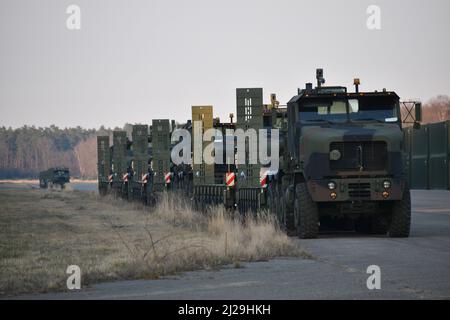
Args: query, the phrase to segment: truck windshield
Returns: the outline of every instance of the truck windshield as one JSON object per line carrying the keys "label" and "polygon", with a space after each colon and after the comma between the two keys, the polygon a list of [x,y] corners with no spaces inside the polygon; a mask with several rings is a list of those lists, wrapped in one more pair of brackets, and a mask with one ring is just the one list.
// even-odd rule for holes
{"label": "truck windshield", "polygon": [[396,105],[397,101],[395,96],[387,96],[383,97],[377,96],[361,96],[354,99],[341,99],[315,100],[306,102],[300,105],[299,112],[299,118],[302,123],[307,123],[322,122],[333,123],[351,121],[367,121],[390,122],[397,122],[398,118]]}
{"label": "truck windshield", "polygon": [[347,113],[347,100],[324,100],[320,101],[316,101],[300,105],[299,114],[300,121],[304,123],[317,122],[344,122],[348,120]]}
{"label": "truck windshield", "polygon": [[352,99],[348,100],[349,104],[349,114],[350,120],[359,121],[365,121],[375,120],[381,122],[397,122],[398,118],[396,106],[396,98],[389,96],[387,97],[360,97],[357,99]]}

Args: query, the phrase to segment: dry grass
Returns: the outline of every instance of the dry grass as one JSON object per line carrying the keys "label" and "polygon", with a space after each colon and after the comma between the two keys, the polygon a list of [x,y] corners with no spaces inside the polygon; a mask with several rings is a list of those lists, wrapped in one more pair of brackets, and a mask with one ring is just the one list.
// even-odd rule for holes
{"label": "dry grass", "polygon": [[277,256],[300,256],[302,252],[278,227],[272,217],[262,214],[256,218],[247,217],[243,223],[241,217],[231,216],[219,208],[213,208],[206,216],[195,212],[178,197],[164,197],[156,208],[150,210],[138,204],[132,204],[110,198],[101,199],[93,192],[66,190],[0,190],[0,290],[0,295],[61,290],[66,290],[66,266],[74,264],[80,266],[82,274],[82,286],[101,281],[125,279],[153,279],[165,275],[196,269],[209,269],[228,264],[240,267],[242,261],[255,261],[264,260]]}

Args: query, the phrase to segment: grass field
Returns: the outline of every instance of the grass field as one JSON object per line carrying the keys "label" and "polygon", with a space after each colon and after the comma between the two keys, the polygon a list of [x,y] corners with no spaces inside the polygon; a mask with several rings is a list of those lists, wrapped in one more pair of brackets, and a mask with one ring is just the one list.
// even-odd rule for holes
{"label": "grass field", "polygon": [[271,217],[261,215],[257,218],[248,218],[244,224],[239,217],[231,217],[218,207],[206,216],[192,211],[188,205],[178,198],[163,198],[158,207],[151,210],[138,204],[132,204],[110,198],[99,198],[95,192],[67,190],[38,190],[21,189],[9,190],[0,188],[0,295],[66,290],[67,270],[68,265],[78,265],[81,270],[83,287],[96,282],[129,279],[154,279],[164,275],[175,274],[184,271],[200,269],[213,269],[230,263],[233,267],[240,267],[240,262],[266,260],[276,256],[300,256],[305,255],[277,226]]}

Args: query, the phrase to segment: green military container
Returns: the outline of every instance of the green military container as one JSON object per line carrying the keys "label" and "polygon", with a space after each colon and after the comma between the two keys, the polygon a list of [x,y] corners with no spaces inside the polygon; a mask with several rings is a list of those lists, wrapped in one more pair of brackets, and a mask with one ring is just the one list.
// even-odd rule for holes
{"label": "green military container", "polygon": [[155,192],[161,192],[165,190],[171,179],[170,173],[171,155],[170,145],[171,147],[171,134],[170,121],[167,119],[156,119],[152,121],[151,137],[152,151],[152,169],[154,173],[153,184],[153,188]]}
{"label": "green military container", "polygon": [[133,125],[132,132],[132,143],[131,147],[132,151],[132,167],[133,171],[132,186],[132,190],[133,198],[139,200],[143,198],[143,181],[144,175],[148,173],[148,164],[149,158],[148,154],[149,136],[148,125]]}
{"label": "green military container", "polygon": [[137,182],[141,181],[142,177],[148,170],[148,142],[149,144],[148,138],[149,138],[147,125],[134,125],[132,133],[132,147],[131,145],[133,155],[132,166],[134,172],[133,181]]}
{"label": "green military container", "polygon": [[[248,211],[259,211],[263,202],[264,195],[260,180],[261,176],[261,166],[259,162],[259,155],[258,150],[259,140],[259,130],[263,128],[263,88],[237,88],[236,93],[237,119],[236,130],[242,129],[245,132],[255,130],[257,139],[252,143],[248,140],[245,145],[245,163],[237,163],[237,190],[236,203],[240,212],[244,213]],[[256,160],[256,163],[251,163],[252,154]],[[238,159],[239,157],[239,149],[238,151]]]}
{"label": "green military container", "polygon": [[[201,163],[196,163],[195,159],[200,158],[199,153],[203,154],[204,148],[211,142],[203,141],[203,134],[208,130],[213,128],[213,106],[192,106],[192,129],[193,135],[192,140],[193,146],[193,180],[194,186],[198,185],[211,184],[215,184],[214,169],[214,164],[207,164],[203,161]],[[201,146],[201,150],[195,147],[197,146]],[[200,139],[202,141],[197,141],[196,139]],[[201,135],[195,133],[197,132]]]}
{"label": "green military container", "polygon": [[128,186],[124,187],[124,177],[127,173],[127,147],[128,141],[126,131],[114,131],[113,134],[112,162],[112,172],[113,178],[112,185],[116,196],[120,195],[124,197],[128,197]]}
{"label": "green military container", "polygon": [[98,161],[97,165],[98,175],[98,186],[100,195],[106,195],[108,188],[111,171],[111,164],[109,136],[97,136],[97,155]]}
{"label": "green military container", "polygon": [[[237,117],[237,121],[236,128],[246,131],[250,129],[256,130],[257,137],[259,133],[259,130],[263,128],[263,88],[244,88],[242,89],[236,89]],[[250,154],[254,154],[258,158],[258,140],[254,144],[246,143],[245,151],[246,153],[245,157],[246,163],[244,164],[237,163],[237,170],[238,188],[242,188],[246,187],[253,188],[260,188],[260,176],[261,166],[258,162],[254,164],[250,163]]]}

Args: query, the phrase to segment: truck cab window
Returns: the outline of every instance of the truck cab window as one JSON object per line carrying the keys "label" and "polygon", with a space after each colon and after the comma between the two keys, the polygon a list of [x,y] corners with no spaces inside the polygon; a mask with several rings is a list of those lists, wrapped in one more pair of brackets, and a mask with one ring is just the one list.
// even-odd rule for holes
{"label": "truck cab window", "polygon": [[314,102],[310,102],[300,105],[299,110],[299,118],[302,123],[327,122],[343,122],[347,121],[347,104],[346,100],[333,100],[328,100]]}

